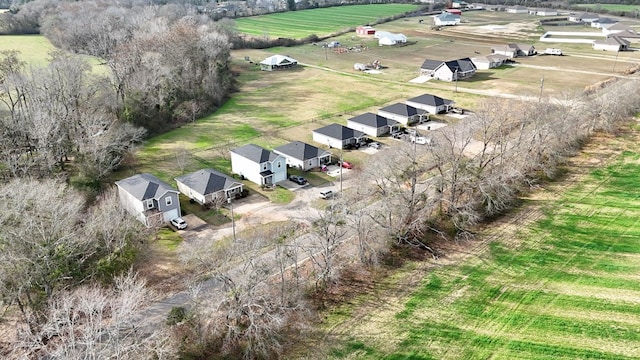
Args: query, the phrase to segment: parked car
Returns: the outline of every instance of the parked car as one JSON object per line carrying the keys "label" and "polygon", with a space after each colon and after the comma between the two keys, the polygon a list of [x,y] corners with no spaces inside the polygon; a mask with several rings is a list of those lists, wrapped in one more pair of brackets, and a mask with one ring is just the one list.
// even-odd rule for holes
{"label": "parked car", "polygon": [[410,139],[411,142],[414,143],[422,145],[426,145],[431,144],[431,139],[426,137],[420,136],[411,136]]}
{"label": "parked car", "polygon": [[187,224],[185,220],[183,218],[179,217],[176,218],[172,219],[171,218],[170,222],[176,229],[181,230],[182,230],[187,228]]}
{"label": "parked car", "polygon": [[352,169],[353,167],[354,166],[350,163],[346,161],[338,161],[337,163],[344,168],[348,169]]}
{"label": "parked car", "polygon": [[377,142],[372,142],[368,145],[370,148],[379,149],[382,147],[381,143]]}
{"label": "parked car", "polygon": [[308,182],[307,181],[304,177],[296,175],[290,175],[289,178],[289,180],[296,183],[300,185],[304,185]]}
{"label": "parked car", "polygon": [[331,190],[324,190],[320,192],[320,197],[323,199],[329,199],[333,197],[333,191]]}

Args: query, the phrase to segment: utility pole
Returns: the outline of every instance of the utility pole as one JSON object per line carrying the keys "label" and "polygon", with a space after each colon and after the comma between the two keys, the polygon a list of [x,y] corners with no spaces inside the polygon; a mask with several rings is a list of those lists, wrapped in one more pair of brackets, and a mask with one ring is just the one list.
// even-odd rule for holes
{"label": "utility pole", "polygon": [[342,195],[343,187],[342,177],[343,161],[343,151],[341,146],[340,151],[340,170],[339,174],[340,188],[340,192]]}
{"label": "utility pole", "polygon": [[615,72],[616,64],[617,64],[617,60],[619,53],[619,48],[617,52],[616,51],[616,56],[614,62],[612,71]]}
{"label": "utility pole", "polygon": [[541,80],[539,96],[539,102],[541,102],[542,92],[543,92],[544,80],[544,76],[542,76]]}

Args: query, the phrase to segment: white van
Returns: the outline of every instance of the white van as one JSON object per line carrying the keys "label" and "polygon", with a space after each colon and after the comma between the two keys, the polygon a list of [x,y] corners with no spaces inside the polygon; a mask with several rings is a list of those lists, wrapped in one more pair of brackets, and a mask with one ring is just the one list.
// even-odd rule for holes
{"label": "white van", "polygon": [[331,190],[324,190],[320,192],[320,197],[323,199],[329,199],[333,197],[333,191]]}

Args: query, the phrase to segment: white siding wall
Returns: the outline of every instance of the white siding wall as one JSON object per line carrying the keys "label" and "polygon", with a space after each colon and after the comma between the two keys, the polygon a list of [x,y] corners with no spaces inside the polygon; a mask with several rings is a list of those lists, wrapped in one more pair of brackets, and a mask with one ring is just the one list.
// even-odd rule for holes
{"label": "white siding wall", "polygon": [[384,133],[385,133],[383,128],[378,128],[370,126],[368,126],[348,120],[347,123],[347,127],[351,128],[352,129],[360,131],[370,136],[378,137]]}
{"label": "white siding wall", "polygon": [[125,210],[135,217],[137,220],[146,225],[146,223],[144,215],[145,207],[143,203],[132,196],[132,195],[120,188],[118,188],[118,192],[121,203]]}
{"label": "white siding wall", "polygon": [[261,179],[260,172],[263,171],[258,164],[235,153],[231,151],[232,172],[236,174],[241,175],[253,182],[261,186]]}
{"label": "white siding wall", "polygon": [[327,145],[331,147],[336,148],[342,149],[343,147],[343,142],[340,140],[332,138],[316,132],[313,132],[313,140],[318,143],[323,145]]}
{"label": "white siding wall", "polygon": [[281,181],[286,180],[287,176],[286,167],[286,160],[284,156],[279,155],[274,161],[270,163],[271,170],[273,173],[273,183],[277,183]]}
{"label": "white siding wall", "polygon": [[183,194],[189,198],[194,200],[201,204],[202,204],[206,203],[204,195],[200,194],[181,182],[177,181],[178,190]]}
{"label": "white siding wall", "polygon": [[438,68],[434,74],[434,78],[445,81],[453,81],[453,72],[446,66],[442,66]]}
{"label": "white siding wall", "polygon": [[397,121],[402,124],[407,125],[408,121],[407,117],[400,115],[384,111],[378,110],[378,115],[379,115],[388,119],[391,119]]}
{"label": "white siding wall", "polygon": [[445,110],[444,106],[440,107],[434,106],[432,106],[425,104],[410,101],[406,101],[406,104],[410,106],[414,107],[418,109],[424,110],[431,114],[436,114],[440,112]]}

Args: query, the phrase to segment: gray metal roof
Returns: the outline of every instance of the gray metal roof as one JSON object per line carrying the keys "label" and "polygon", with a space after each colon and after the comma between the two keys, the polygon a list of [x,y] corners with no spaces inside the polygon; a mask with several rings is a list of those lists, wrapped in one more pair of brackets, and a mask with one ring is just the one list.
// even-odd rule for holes
{"label": "gray metal roof", "polygon": [[382,108],[378,111],[383,111],[395,114],[409,117],[415,115],[424,113],[424,110],[419,110],[412,106],[402,103],[396,103]]}
{"label": "gray metal roof", "polygon": [[369,112],[365,113],[349,119],[348,120],[356,123],[372,127],[379,128],[385,126],[392,126],[398,124],[398,122],[394,120],[385,118],[385,117]]}
{"label": "gray metal roof", "polygon": [[154,175],[146,173],[142,173],[115,182],[116,185],[126,191],[138,200],[157,199],[163,196],[167,192],[171,191],[172,192],[179,193],[173,187],[154,176]]}
{"label": "gray metal roof", "polygon": [[412,102],[417,103],[423,104],[431,106],[436,106],[447,105],[453,103],[453,101],[448,99],[444,99],[434,95],[428,94],[424,94],[407,100]]}
{"label": "gray metal roof", "polygon": [[262,163],[274,161],[279,155],[254,144],[248,144],[230,151],[233,152],[255,162],[260,164]]}
{"label": "gray metal roof", "polygon": [[202,169],[192,173],[175,178],[175,180],[187,186],[202,195],[206,195],[218,192],[218,191],[230,189],[242,185],[242,184],[231,177],[227,175],[210,168],[206,169]]}
{"label": "gray metal roof", "polygon": [[274,152],[280,153],[284,155],[295,159],[302,160],[307,160],[328,156],[332,154],[327,151],[306,143],[299,141],[294,141],[287,144],[281,146],[274,149]]}
{"label": "gray metal roof", "polygon": [[353,138],[360,138],[366,135],[362,132],[358,131],[344,126],[336,123],[334,123],[312,131],[314,132],[337,139],[341,140],[345,140]]}

